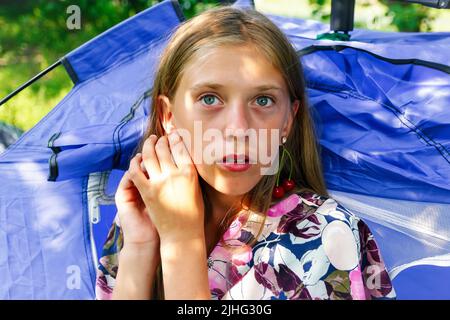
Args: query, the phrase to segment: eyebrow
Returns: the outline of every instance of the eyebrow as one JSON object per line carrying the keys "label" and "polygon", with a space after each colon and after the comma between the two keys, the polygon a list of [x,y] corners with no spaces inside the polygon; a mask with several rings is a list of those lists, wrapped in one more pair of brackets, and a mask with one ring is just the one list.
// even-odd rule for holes
{"label": "eyebrow", "polygon": [[[189,89],[192,90],[197,90],[201,88],[208,88],[215,89],[219,89],[224,87],[224,85],[217,83],[207,82],[203,82],[205,83],[200,83],[196,84]],[[283,89],[279,87],[271,84],[264,84],[266,85],[261,85],[254,88],[255,89],[261,91],[265,91],[274,89],[275,90],[281,90]]]}

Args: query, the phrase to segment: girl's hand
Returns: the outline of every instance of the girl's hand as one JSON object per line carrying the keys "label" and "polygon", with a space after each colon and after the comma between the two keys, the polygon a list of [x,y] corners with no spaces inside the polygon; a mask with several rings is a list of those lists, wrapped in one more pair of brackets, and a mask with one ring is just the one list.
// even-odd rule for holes
{"label": "girl's hand", "polygon": [[130,178],[138,174],[144,174],[141,168],[142,156],[139,152],[135,157],[131,159],[129,169],[122,177],[115,195],[115,200],[118,211],[118,214],[124,238],[124,244],[128,247],[132,246],[137,247],[159,247],[159,236],[155,227],[148,213],[148,211],[138,190]]}
{"label": "girl's hand", "polygon": [[141,170],[133,170],[130,177],[138,189],[153,221],[155,225],[162,243],[183,241],[204,238],[204,208],[201,190],[198,179],[198,174],[187,149],[179,134],[174,129],[168,136],[163,136],[158,139],[155,135],[151,135],[144,143],[142,154],[144,166],[150,178],[148,179]]}

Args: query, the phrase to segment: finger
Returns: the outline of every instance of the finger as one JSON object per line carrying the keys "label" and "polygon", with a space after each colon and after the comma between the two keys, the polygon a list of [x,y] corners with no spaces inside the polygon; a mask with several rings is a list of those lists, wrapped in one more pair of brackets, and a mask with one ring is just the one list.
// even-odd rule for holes
{"label": "finger", "polygon": [[147,179],[149,179],[149,175],[146,168],[142,158],[142,154],[141,153],[137,153],[136,156],[139,163],[140,168],[145,175]]}
{"label": "finger", "polygon": [[141,169],[140,166],[139,156],[134,156],[130,162],[130,164],[128,172],[128,176],[133,183],[141,194],[142,194],[148,191],[149,185],[149,181]]}
{"label": "finger", "polygon": [[160,175],[161,174],[161,170],[155,149],[155,144],[157,140],[157,136],[152,134],[150,137],[145,140],[142,151],[142,156],[143,162],[147,172],[150,177],[156,177]]}
{"label": "finger", "polygon": [[163,136],[158,139],[158,140],[155,146],[155,149],[159,163],[162,173],[167,173],[177,168],[172,157],[171,151],[169,145],[167,136]]}
{"label": "finger", "polygon": [[[117,189],[122,190],[122,189],[126,189],[132,187],[134,187],[134,184],[130,177],[130,172],[129,174],[130,169],[129,169],[125,171],[120,181]],[[141,153],[137,153],[130,161],[130,165],[131,163],[131,161],[135,158],[137,159],[138,163],[141,163],[141,166],[140,166],[142,169],[142,155]],[[144,168],[143,172],[146,173],[145,169]]]}
{"label": "finger", "polygon": [[128,171],[125,171],[125,172],[121,179],[117,188],[116,196],[118,196],[122,194],[122,190],[124,190],[131,187],[133,185],[129,177]]}
{"label": "finger", "polygon": [[147,173],[147,171],[143,162],[141,160],[140,165],[140,167],[143,172],[146,173]]}
{"label": "finger", "polygon": [[120,181],[116,191],[115,198],[118,199],[127,200],[127,194],[124,190],[129,190],[132,188],[136,188],[134,184],[129,175],[129,171],[127,170],[122,177]]}
{"label": "finger", "polygon": [[187,148],[178,132],[176,130],[172,130],[168,137],[170,147],[176,166],[181,169],[194,164],[193,163]]}

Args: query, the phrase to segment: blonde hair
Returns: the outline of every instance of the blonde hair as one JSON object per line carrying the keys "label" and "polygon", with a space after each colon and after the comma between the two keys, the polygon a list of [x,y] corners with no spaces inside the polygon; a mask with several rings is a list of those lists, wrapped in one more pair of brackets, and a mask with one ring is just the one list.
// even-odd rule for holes
{"label": "blonde hair", "polygon": [[[280,71],[288,86],[291,102],[299,100],[300,104],[287,139],[285,146],[294,159],[299,160],[293,164],[293,171],[291,177],[295,182],[297,187],[289,193],[308,191],[324,196],[328,195],[323,176],[319,152],[307,101],[302,66],[295,50],[281,30],[265,16],[253,9],[245,8],[238,8],[227,5],[212,8],[180,24],[171,36],[167,45],[161,56],[154,81],[150,120],[146,131],[133,154],[142,151],[143,142],[152,134],[162,137],[165,133],[162,125],[163,113],[162,106],[158,104],[158,96],[164,94],[172,101],[178,87],[186,65],[206,48],[217,48],[227,45],[252,45],[270,61]],[[243,197],[249,202],[248,210],[239,210],[238,214],[247,214],[247,220],[250,212],[259,215],[262,221],[258,234],[248,245],[252,246],[257,240],[263,230],[267,210],[275,203],[272,199],[272,191],[276,183],[276,175],[266,175]],[[153,289],[153,299],[164,299],[164,295],[161,266],[158,269]],[[202,196],[205,204],[205,219],[211,214],[211,204],[204,191]],[[217,236],[219,241],[229,224],[237,215],[230,215]],[[289,175],[290,163],[282,164],[281,179]],[[204,190],[205,181],[199,176],[200,184]]]}

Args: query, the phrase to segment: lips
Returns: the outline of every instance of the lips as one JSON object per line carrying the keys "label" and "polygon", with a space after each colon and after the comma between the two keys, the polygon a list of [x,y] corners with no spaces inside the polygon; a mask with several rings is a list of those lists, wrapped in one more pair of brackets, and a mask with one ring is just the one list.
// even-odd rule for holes
{"label": "lips", "polygon": [[232,163],[248,164],[249,162],[249,158],[248,156],[243,154],[239,155],[235,154],[231,154],[227,155],[222,158],[222,162],[225,163],[234,164]]}
{"label": "lips", "polygon": [[249,162],[249,157],[245,155],[229,154],[231,155],[224,156],[222,159],[223,162],[218,162],[219,167],[229,172],[242,172],[247,170],[250,169],[251,165]]}

